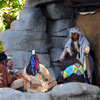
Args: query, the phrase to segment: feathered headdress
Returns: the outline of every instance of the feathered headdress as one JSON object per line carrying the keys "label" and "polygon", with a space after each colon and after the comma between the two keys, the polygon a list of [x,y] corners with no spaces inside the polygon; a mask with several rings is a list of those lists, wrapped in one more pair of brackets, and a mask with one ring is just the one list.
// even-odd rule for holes
{"label": "feathered headdress", "polygon": [[35,77],[36,72],[40,72],[39,64],[39,60],[37,56],[36,55],[35,50],[32,50],[32,55],[30,59],[29,65],[27,66],[26,71],[29,75],[34,75]]}

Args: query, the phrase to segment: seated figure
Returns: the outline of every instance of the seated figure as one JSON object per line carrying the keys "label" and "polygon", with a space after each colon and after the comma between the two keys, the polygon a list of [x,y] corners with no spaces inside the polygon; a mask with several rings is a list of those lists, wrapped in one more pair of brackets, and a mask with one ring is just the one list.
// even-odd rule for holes
{"label": "seated figure", "polygon": [[23,91],[23,84],[22,73],[19,73],[17,69],[13,68],[13,61],[12,61],[10,56],[10,58],[6,57],[8,58],[6,65],[6,68],[9,74],[15,77],[15,79],[10,86],[11,88]]}
{"label": "seated figure", "polygon": [[57,83],[55,79],[51,77],[50,76],[49,72],[45,66],[40,62],[38,57],[35,53],[35,50],[33,50],[32,53],[32,55],[29,63],[28,66],[24,68],[23,76],[24,86],[28,93],[29,92],[46,92],[47,91],[56,85]]}
{"label": "seated figure", "polygon": [[18,69],[13,68],[13,61],[10,59],[12,58],[8,59],[7,63],[6,64],[6,68],[8,72],[9,73],[15,76],[16,78],[17,79],[22,78],[22,73],[20,73],[19,74]]}
{"label": "seated figure", "polygon": [[71,56],[66,55],[66,59],[65,57],[64,61],[62,61],[61,68],[61,72],[57,79],[57,82],[58,84],[70,82],[83,82],[84,83],[86,81],[85,76],[84,70],[83,66],[79,60],[74,58],[75,57]]}
{"label": "seated figure", "polygon": [[6,66],[7,59],[7,55],[6,57],[5,53],[0,53],[0,88],[7,87],[11,85],[11,84],[15,79],[15,77],[13,75],[9,74],[7,70],[5,64]]}

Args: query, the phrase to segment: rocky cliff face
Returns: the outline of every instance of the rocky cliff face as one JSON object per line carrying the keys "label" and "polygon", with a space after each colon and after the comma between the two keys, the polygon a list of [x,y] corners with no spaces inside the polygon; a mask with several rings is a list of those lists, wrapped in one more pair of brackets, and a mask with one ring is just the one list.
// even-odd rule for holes
{"label": "rocky cliff face", "polygon": [[[68,28],[71,27],[71,8],[67,6],[71,3],[69,1],[63,0],[26,0],[25,8],[21,11],[19,15],[19,19],[11,23],[11,27],[9,30],[2,32],[0,38],[2,41],[5,49],[8,49],[7,55],[13,56],[12,57],[14,63],[14,67],[19,69],[22,73],[22,71],[25,65],[26,67],[28,63],[30,58],[31,52],[32,49],[36,49],[37,54],[38,54],[40,59],[43,63],[49,70],[51,74],[52,72],[52,76],[57,76],[57,74],[59,71],[59,65],[57,62],[59,59],[61,53],[62,53],[64,46],[66,38],[68,35]],[[56,72],[55,74],[53,73]]]}

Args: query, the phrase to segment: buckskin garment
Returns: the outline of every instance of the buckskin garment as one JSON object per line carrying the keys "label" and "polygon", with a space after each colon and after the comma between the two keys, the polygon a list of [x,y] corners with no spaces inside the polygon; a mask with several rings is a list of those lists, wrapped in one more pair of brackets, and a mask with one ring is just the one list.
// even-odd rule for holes
{"label": "buckskin garment", "polygon": [[81,15],[78,15],[77,20],[76,18],[76,23],[82,33],[83,33],[90,43],[90,46],[92,51],[91,55],[92,54],[94,58],[94,61],[95,65],[93,70],[94,72],[93,78],[94,82],[94,84],[96,84],[100,86],[100,22],[99,24],[100,20],[100,12],[96,12],[98,13],[83,15],[85,16]]}
{"label": "buckskin garment", "polygon": [[14,76],[8,73],[4,65],[2,64],[0,64],[0,88],[7,87],[9,86],[7,85],[9,85],[15,80]]}

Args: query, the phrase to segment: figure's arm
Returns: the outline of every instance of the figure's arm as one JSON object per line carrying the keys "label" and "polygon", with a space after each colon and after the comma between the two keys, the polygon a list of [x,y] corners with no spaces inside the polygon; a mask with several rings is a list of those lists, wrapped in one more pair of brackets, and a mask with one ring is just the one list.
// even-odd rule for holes
{"label": "figure's arm", "polygon": [[88,54],[90,50],[90,45],[88,41],[84,36],[83,39],[84,43],[83,41],[84,45],[84,54],[87,55],[88,55]]}
{"label": "figure's arm", "polygon": [[71,51],[71,42],[72,42],[71,38],[70,38],[65,45],[65,47],[66,51],[70,53]]}
{"label": "figure's arm", "polygon": [[65,48],[60,57],[60,61],[64,60],[64,58],[67,53],[66,49]]}
{"label": "figure's arm", "polygon": [[60,57],[61,62],[62,61],[62,59],[63,61],[65,56],[68,52],[70,56],[72,56],[71,47],[71,41],[73,40],[69,39],[65,45],[64,51],[63,52]]}
{"label": "figure's arm", "polygon": [[7,72],[7,74],[8,84],[11,84],[16,78],[14,75]]}
{"label": "figure's arm", "polygon": [[90,48],[87,44],[84,49],[84,54],[87,55],[88,55],[88,54],[90,50]]}
{"label": "figure's arm", "polygon": [[46,80],[50,80],[50,74],[48,70],[43,64],[39,64],[40,68],[40,72],[42,73]]}
{"label": "figure's arm", "polygon": [[8,85],[10,85],[16,78],[13,74],[9,73],[8,72],[6,68],[5,71],[7,78],[6,77]]}

